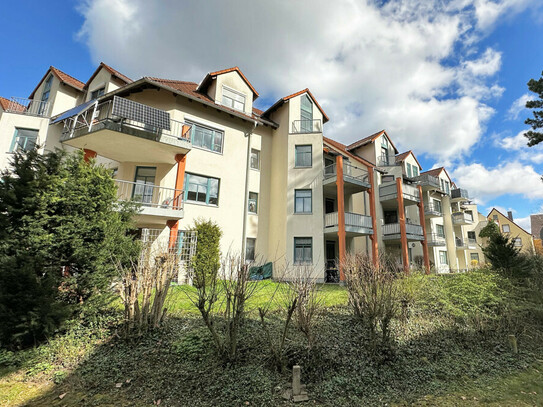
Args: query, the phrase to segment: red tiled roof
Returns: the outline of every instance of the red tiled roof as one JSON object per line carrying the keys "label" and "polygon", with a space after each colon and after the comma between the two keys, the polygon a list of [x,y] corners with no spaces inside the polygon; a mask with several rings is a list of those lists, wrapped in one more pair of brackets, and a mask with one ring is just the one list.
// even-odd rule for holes
{"label": "red tiled roof", "polygon": [[363,146],[375,141],[377,138],[383,134],[385,135],[397,154],[399,152],[384,129],[380,131],[375,133],[369,136],[359,140],[347,146],[347,150],[352,150],[359,147]]}
{"label": "red tiled roof", "polygon": [[325,123],[329,121],[328,117],[308,88],[305,89],[287,96],[280,99],[264,112],[263,115],[268,115],[274,111],[287,101],[292,98],[300,95],[306,93],[308,94],[321,112],[323,116],[323,122]]}
{"label": "red tiled roof", "polygon": [[259,95],[258,93],[239,68],[237,66],[235,67],[221,70],[209,73],[206,75],[198,87],[197,91],[205,92],[211,81],[215,76],[231,72],[237,72],[251,89],[254,95],[253,100],[257,99]]}
{"label": "red tiled roof", "polygon": [[106,69],[111,75],[116,77],[127,84],[131,83],[134,81],[103,62],[101,62],[97,68],[88,80],[84,86],[86,89],[98,73],[102,67],[103,68]]}
{"label": "red tiled roof", "polygon": [[422,167],[416,157],[411,150],[408,151],[400,154],[395,157],[396,162],[400,162],[403,161],[411,154],[417,163],[420,170],[422,170]]}
{"label": "red tiled roof", "polygon": [[61,82],[66,84],[78,90],[83,90],[85,85],[84,83],[60,70],[52,66],[51,65],[45,74],[31,94],[30,93],[29,99],[32,99],[35,93],[42,83],[46,78],[49,72],[53,73]]}
{"label": "red tiled roof", "polygon": [[324,137],[323,138],[323,142],[333,148],[340,151],[343,154],[365,165],[373,168],[374,164],[364,159],[353,154],[346,150],[346,146],[343,144],[334,140]]}
{"label": "red tiled roof", "polygon": [[0,98],[0,106],[5,112],[9,109],[14,110],[20,112],[24,112],[27,108],[23,105],[14,101],[1,97]]}
{"label": "red tiled roof", "polygon": [[421,172],[421,175],[426,174],[436,177],[438,177],[441,173],[443,170],[451,183],[451,185],[453,184],[452,180],[448,173],[444,167],[440,167],[438,168],[433,169],[423,172]]}

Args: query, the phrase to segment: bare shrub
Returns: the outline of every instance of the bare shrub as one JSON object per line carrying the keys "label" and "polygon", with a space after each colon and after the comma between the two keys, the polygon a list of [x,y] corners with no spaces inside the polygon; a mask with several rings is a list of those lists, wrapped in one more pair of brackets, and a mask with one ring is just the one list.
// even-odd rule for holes
{"label": "bare shrub", "polygon": [[177,268],[178,262],[177,255],[172,251],[165,248],[159,248],[148,245],[143,248],[138,260],[132,260],[128,266],[116,261],[116,267],[121,277],[120,295],[124,305],[124,336],[129,337],[135,335],[141,335],[149,329],[158,327],[165,317],[167,310],[164,305],[171,283],[177,275]]}
{"label": "bare shrub", "polygon": [[361,254],[348,255],[343,265],[349,297],[349,303],[353,310],[355,316],[368,330],[371,345],[375,347],[380,344],[389,345],[391,341],[391,321],[398,316],[400,305],[400,293],[395,279],[402,274],[398,265],[387,257],[381,256],[377,265],[374,264],[369,256]]}
{"label": "bare shrub", "polygon": [[313,344],[315,336],[314,328],[315,322],[315,318],[322,309],[323,303],[322,298],[319,296],[316,281],[314,277],[313,268],[305,266],[297,269],[295,273],[295,278],[290,283],[296,295],[297,301],[296,321],[299,329],[305,336],[308,342],[309,349]]}

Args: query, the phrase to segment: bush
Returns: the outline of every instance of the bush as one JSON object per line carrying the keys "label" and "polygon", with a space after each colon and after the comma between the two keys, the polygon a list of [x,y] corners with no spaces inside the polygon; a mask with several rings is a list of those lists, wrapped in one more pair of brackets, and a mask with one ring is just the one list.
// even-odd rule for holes
{"label": "bush", "polygon": [[216,278],[220,265],[220,240],[222,236],[222,232],[219,226],[211,220],[197,219],[194,223],[192,230],[197,232],[197,237],[196,252],[192,259],[193,279],[193,285],[196,287],[204,286]]}

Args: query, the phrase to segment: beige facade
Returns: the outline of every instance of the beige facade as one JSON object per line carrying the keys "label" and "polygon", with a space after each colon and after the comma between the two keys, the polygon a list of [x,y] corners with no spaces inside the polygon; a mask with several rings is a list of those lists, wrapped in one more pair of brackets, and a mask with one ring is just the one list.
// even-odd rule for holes
{"label": "beige facade", "polygon": [[532,235],[519,226],[514,222],[512,213],[510,211],[507,217],[494,207],[487,216],[488,221],[493,221],[498,225],[501,233],[515,240],[515,246],[525,253],[534,253],[535,249]]}
{"label": "beige facade", "polygon": [[[253,107],[259,94],[237,67],[207,74],[200,84],[155,78],[143,78],[133,81],[102,63],[85,84],[54,68],[50,69],[31,95],[32,101],[41,101],[48,90],[49,113],[33,114],[23,107],[17,111],[0,111],[0,151],[12,151],[16,128],[34,129],[37,133],[36,143],[46,148],[84,149],[85,154],[112,169],[119,189],[119,199],[133,199],[143,204],[136,221],[142,237],[182,248],[184,232],[199,218],[211,219],[219,224],[223,232],[220,252],[241,255],[259,262],[273,262],[275,278],[290,278],[297,266],[311,266],[315,279],[332,281],[343,278],[340,264],[347,253],[367,253],[374,258],[380,252],[390,253],[407,268],[412,265],[432,266],[438,273],[473,268],[472,253],[480,254],[479,262],[483,261],[480,248],[457,246],[457,239],[469,241],[479,224],[478,212],[465,196],[456,197],[453,185],[445,170],[434,170],[424,173],[413,152],[400,153],[385,130],[346,146],[322,136],[328,118],[308,88],[283,98],[263,112]],[[454,218],[469,211],[475,216],[471,223]],[[10,153],[0,156],[0,166],[7,167]]]}

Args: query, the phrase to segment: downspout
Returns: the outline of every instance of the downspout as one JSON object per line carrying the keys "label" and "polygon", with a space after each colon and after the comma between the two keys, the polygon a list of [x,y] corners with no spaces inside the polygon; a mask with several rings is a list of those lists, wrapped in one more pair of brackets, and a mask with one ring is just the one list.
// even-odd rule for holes
{"label": "downspout", "polygon": [[250,163],[251,141],[251,136],[257,126],[257,122],[254,121],[252,129],[246,134],[247,140],[246,167],[245,186],[243,218],[242,241],[242,249],[241,258],[243,263],[245,263],[246,239],[246,229],[248,213],[249,182]]}

